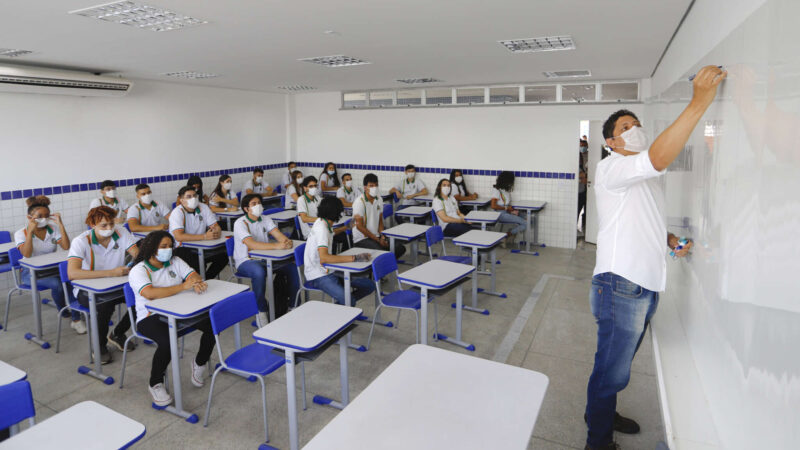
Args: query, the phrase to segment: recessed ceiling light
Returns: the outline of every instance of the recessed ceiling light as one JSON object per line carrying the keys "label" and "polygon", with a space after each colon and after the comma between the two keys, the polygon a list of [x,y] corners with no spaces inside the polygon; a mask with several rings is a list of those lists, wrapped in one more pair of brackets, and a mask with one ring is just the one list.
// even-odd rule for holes
{"label": "recessed ceiling light", "polygon": [[546,71],[542,73],[548,78],[568,78],[587,77],[591,76],[590,70],[568,70],[564,71]]}
{"label": "recessed ceiling light", "polygon": [[551,36],[549,37],[541,37],[524,39],[504,40],[498,41],[510,51],[516,53],[542,52],[547,51],[570,50],[575,49],[575,45],[571,36]]}
{"label": "recessed ceiling light", "polygon": [[298,61],[314,63],[328,67],[341,67],[350,66],[371,64],[370,62],[353,57],[342,55],[332,55],[334,56],[329,56],[306,58],[299,59]]}
{"label": "recessed ceiling light", "polygon": [[72,11],[68,13],[82,16],[154,31],[169,31],[204,24],[208,21],[180,14],[163,8],[130,1],[120,1]]}
{"label": "recessed ceiling light", "polygon": [[288,86],[281,86],[277,87],[277,89],[295,92],[302,91],[308,91],[315,90],[318,88],[309,86],[301,85],[290,85]]}
{"label": "recessed ceiling light", "polygon": [[202,79],[219,77],[219,75],[217,74],[203,72],[191,71],[179,71],[175,72],[162,73],[162,75],[167,76],[179,78],[192,79]]}
{"label": "recessed ceiling light", "polygon": [[14,49],[0,48],[0,56],[5,57],[17,57],[33,53],[34,52],[26,50]]}
{"label": "recessed ceiling light", "polygon": [[433,83],[442,82],[443,80],[427,77],[429,78],[415,78],[401,79],[395,80],[402,83],[411,84],[418,84]]}

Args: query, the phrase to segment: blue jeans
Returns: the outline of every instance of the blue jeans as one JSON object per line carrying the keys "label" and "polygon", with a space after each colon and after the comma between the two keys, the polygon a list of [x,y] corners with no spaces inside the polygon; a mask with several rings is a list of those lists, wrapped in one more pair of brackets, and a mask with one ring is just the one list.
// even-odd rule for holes
{"label": "blue jeans", "polygon": [[[314,288],[321,290],[333,298],[337,304],[344,305],[345,298],[344,285],[344,279],[340,276],[334,273],[309,281]],[[374,282],[369,278],[358,277],[360,278],[351,277],[351,286],[353,290],[351,297],[354,302],[373,292],[375,288]]]}
{"label": "blue jeans", "polygon": [[[259,312],[268,312],[268,303],[266,299],[266,279],[267,271],[265,260],[251,259],[240,264],[236,271],[251,280],[252,289],[255,295]],[[288,264],[274,270],[275,275],[279,273],[286,275],[289,280],[291,297],[293,300],[299,287],[299,281],[297,271],[294,264]]]}
{"label": "blue jeans", "polygon": [[[51,290],[51,294],[54,302],[58,308],[60,310],[66,306],[65,304],[63,288],[59,276],[52,276],[45,278],[37,278],[37,285],[40,287]],[[22,283],[29,284],[31,283],[30,270],[23,267],[21,271],[21,275]],[[78,312],[71,312],[73,322],[79,320],[81,316]]]}
{"label": "blue jeans", "polygon": [[598,324],[597,347],[593,371],[590,377],[587,389],[587,403],[586,410],[588,425],[587,445],[598,447],[611,443],[613,439],[613,423],[616,410],[617,393],[626,387],[629,381],[632,360],[642,341],[647,327],[657,308],[658,300],[658,293],[646,289],[618,275],[609,272],[593,276],[590,294],[591,308]]}
{"label": "blue jeans", "polygon": [[509,213],[507,211],[503,211],[500,213],[499,222],[504,223],[517,224],[509,231],[513,234],[517,234],[523,231],[527,228],[527,223],[526,219],[520,216]]}

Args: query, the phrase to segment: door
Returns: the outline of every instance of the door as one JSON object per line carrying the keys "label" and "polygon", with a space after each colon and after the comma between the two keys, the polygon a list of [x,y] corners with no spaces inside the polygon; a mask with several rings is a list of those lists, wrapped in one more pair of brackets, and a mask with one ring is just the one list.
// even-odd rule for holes
{"label": "door", "polygon": [[598,220],[594,189],[594,182],[596,171],[596,166],[602,158],[603,150],[605,143],[602,134],[602,129],[603,121],[593,120],[590,123],[588,136],[589,140],[587,184],[586,217],[585,242],[596,244],[598,231]]}

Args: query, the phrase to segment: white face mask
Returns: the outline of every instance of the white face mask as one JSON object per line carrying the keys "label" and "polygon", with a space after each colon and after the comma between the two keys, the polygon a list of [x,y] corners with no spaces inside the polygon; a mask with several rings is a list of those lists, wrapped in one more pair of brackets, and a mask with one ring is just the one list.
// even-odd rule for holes
{"label": "white face mask", "polygon": [[152,200],[151,194],[147,194],[140,197],[140,201],[144,204],[149,204],[153,201]]}
{"label": "white face mask", "polygon": [[252,215],[256,216],[260,216],[263,212],[264,210],[263,205],[259,204],[251,206],[250,205],[249,211]]}
{"label": "white face mask", "polygon": [[222,184],[222,188],[227,191],[231,189],[232,183],[228,182],[229,183],[224,183]]}
{"label": "white face mask", "polygon": [[620,136],[625,142],[623,149],[634,152],[641,152],[645,151],[649,148],[649,144],[647,136],[642,127],[638,126],[635,126],[630,129],[622,133]]}
{"label": "white face mask", "polygon": [[111,230],[96,230],[96,233],[102,237],[111,237],[115,230],[113,229],[109,229]]}
{"label": "white face mask", "polygon": [[42,228],[46,227],[48,223],[48,219],[46,218],[38,218],[36,219],[35,219],[37,226],[37,228]]}
{"label": "white face mask", "polygon": [[463,182],[463,178],[462,176],[458,176],[454,178],[455,182],[457,183],[461,183]]}
{"label": "white face mask", "polygon": [[448,196],[450,192],[450,186],[442,186],[441,188],[441,192],[443,196]]}
{"label": "white face mask", "polygon": [[414,179],[415,175],[415,172],[408,172],[406,173],[406,177],[409,181],[410,180]]}
{"label": "white face mask", "polygon": [[378,188],[375,186],[371,186],[373,187],[369,187],[369,195],[372,197],[377,197],[378,192]]}
{"label": "white face mask", "polygon": [[116,191],[114,190],[108,190],[110,191],[105,191],[105,196],[112,199],[116,197]]}
{"label": "white face mask", "polygon": [[349,190],[352,186],[352,180],[348,180],[345,183],[345,185]]}
{"label": "white face mask", "polygon": [[191,210],[193,210],[197,208],[199,203],[199,199],[196,197],[186,200],[186,207]]}
{"label": "white face mask", "polygon": [[261,184],[263,179],[263,177],[259,176],[260,177],[255,177],[255,183],[257,184]]}
{"label": "white face mask", "polygon": [[292,167],[288,169],[288,172],[291,173],[295,171],[297,169],[294,167]]}
{"label": "white face mask", "polygon": [[309,196],[316,196],[318,192],[318,188],[316,187],[311,187],[313,188],[309,188],[308,191]]}
{"label": "white face mask", "polygon": [[302,175],[301,177],[297,177],[296,180],[298,184],[302,183],[303,179]]}
{"label": "white face mask", "polygon": [[170,248],[159,248],[157,251],[156,259],[161,262],[167,262],[171,260],[172,256],[172,251],[174,251]]}
{"label": "white face mask", "polygon": [[328,170],[327,173],[332,176],[333,175],[335,174],[335,171],[333,170]]}

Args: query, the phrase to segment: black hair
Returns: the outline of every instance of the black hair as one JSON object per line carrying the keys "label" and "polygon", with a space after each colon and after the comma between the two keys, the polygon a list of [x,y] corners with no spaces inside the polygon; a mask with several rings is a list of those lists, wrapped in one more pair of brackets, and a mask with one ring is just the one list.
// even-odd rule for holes
{"label": "black hair", "polygon": [[199,196],[202,202],[203,196],[204,198],[203,188],[203,184],[202,180],[199,176],[195,175],[189,177],[187,181],[187,186],[190,186],[199,185],[199,188],[195,190],[198,195]]}
{"label": "black hair", "polygon": [[332,180],[333,182],[333,186],[340,186],[341,184],[339,180],[338,173],[335,163],[331,162],[327,162],[324,166],[321,175],[327,173],[327,170],[328,166],[333,165],[334,167],[334,175],[328,175],[328,178]]}
{"label": "black hair", "polygon": [[374,183],[378,184],[378,177],[373,173],[369,173],[364,176],[363,181],[363,186],[367,186],[370,183]]}
{"label": "black hair", "polygon": [[295,161],[290,161],[287,163],[287,167],[291,167],[289,166],[294,165],[296,166],[297,165]]}
{"label": "black hair", "polygon": [[173,248],[175,244],[175,241],[173,237],[169,232],[162,230],[157,230],[149,233],[142,239],[137,257],[136,256],[134,264],[144,261],[149,261],[149,259],[157,254],[161,241],[165,238],[169,238]]}
{"label": "black hair", "polygon": [[346,176],[350,176],[352,181],[352,175],[349,173],[344,173],[341,178],[342,178],[343,181]]}
{"label": "black hair", "polygon": [[138,184],[135,188],[136,193],[137,192],[142,189],[146,189],[151,187],[149,185],[145,183],[140,183],[142,184]]}
{"label": "black hair", "polygon": [[317,216],[334,223],[340,219],[343,213],[344,209],[343,205],[339,199],[333,196],[323,197],[318,207]]}
{"label": "black hair", "polygon": [[415,170],[416,170],[416,167],[412,164],[408,164],[407,166],[406,164],[404,171]]}
{"label": "black hair", "polygon": [[105,180],[100,183],[100,188],[98,189],[102,190],[106,187],[112,187],[116,188],[116,184],[111,180]]}
{"label": "black hair", "polygon": [[[313,176],[311,175],[304,178],[302,183],[301,185],[302,187],[306,187],[312,182],[318,182],[318,180]],[[298,192],[298,194],[301,194],[301,192]]]}
{"label": "black hair", "polygon": [[[465,196],[469,196],[470,194],[465,183],[463,179],[463,171],[459,169],[452,169],[450,173],[450,177],[449,178],[451,185],[458,186],[462,187]],[[456,172],[460,172],[463,180],[459,183],[455,181],[456,176]]]}
{"label": "black hair", "polygon": [[222,174],[219,178],[216,186],[213,192],[217,194],[220,198],[225,198],[222,192],[222,183],[226,180],[231,179],[231,176],[228,174]]}
{"label": "black hair", "polygon": [[241,204],[240,206],[243,212],[247,213],[249,211],[244,209],[246,206],[249,210],[249,205],[253,198],[258,198],[260,202],[264,198],[260,195],[262,194],[254,193],[253,193],[245,195],[242,199]]}
{"label": "black hair", "polygon": [[603,125],[603,135],[604,139],[614,138],[614,129],[619,118],[626,116],[630,116],[638,121],[638,117],[634,113],[626,109],[622,109],[615,112],[609,116],[606,120]]}
{"label": "black hair", "polygon": [[515,176],[513,172],[509,171],[501,171],[497,177],[496,182],[494,186],[496,189],[508,191],[508,192],[513,191],[514,186]]}
{"label": "black hair", "polygon": [[[440,199],[442,198],[441,193],[442,183],[447,181],[447,182],[451,181],[445,178],[442,178],[438,183],[435,192],[435,197],[439,197]],[[452,185],[451,187],[451,195],[452,193]]]}
{"label": "black hair", "polygon": [[259,167],[257,167],[253,170],[253,174],[261,173],[262,175],[264,172],[265,171],[261,168]]}
{"label": "black hair", "polygon": [[182,198],[186,192],[191,191],[195,191],[193,192],[197,193],[197,190],[191,185],[187,185],[185,186],[180,188],[178,192],[178,198]]}
{"label": "black hair", "polygon": [[50,199],[42,194],[37,196],[32,196],[26,199],[26,204],[28,205],[27,214],[30,215],[38,208],[46,208],[49,212]]}
{"label": "black hair", "polygon": [[302,175],[302,172],[299,170],[294,170],[291,174],[291,183],[295,188],[297,194],[301,196],[302,192],[301,185],[297,183],[297,174]]}

